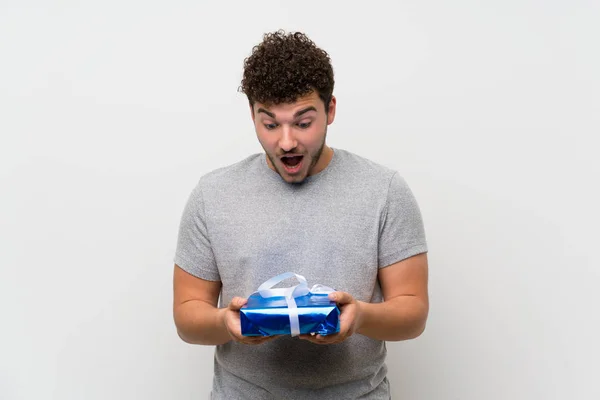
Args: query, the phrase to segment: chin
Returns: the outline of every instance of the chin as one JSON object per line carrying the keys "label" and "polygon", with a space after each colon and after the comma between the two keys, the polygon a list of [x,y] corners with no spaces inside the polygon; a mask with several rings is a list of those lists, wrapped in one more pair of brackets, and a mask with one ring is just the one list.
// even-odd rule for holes
{"label": "chin", "polygon": [[288,183],[300,183],[304,181],[306,179],[307,175],[306,173],[303,174],[289,175],[284,172],[278,171],[279,174],[284,181]]}
{"label": "chin", "polygon": [[288,183],[302,183],[306,178],[306,176],[302,175],[304,176],[282,176],[283,180],[287,182]]}

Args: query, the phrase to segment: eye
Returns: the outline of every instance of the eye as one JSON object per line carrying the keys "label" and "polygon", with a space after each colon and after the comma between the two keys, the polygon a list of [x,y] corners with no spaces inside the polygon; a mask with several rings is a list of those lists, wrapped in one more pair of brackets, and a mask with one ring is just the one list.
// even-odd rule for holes
{"label": "eye", "polygon": [[269,124],[264,124],[265,128],[268,130],[272,130],[276,128],[277,128],[278,125],[275,123],[271,123]]}
{"label": "eye", "polygon": [[306,129],[310,127],[311,126],[311,122],[300,122],[302,123],[298,123],[297,126],[302,129]]}

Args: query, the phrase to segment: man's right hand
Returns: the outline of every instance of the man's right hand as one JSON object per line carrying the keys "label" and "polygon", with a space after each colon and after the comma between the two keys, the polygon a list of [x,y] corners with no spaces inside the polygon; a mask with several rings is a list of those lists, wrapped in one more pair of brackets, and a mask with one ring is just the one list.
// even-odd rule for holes
{"label": "man's right hand", "polygon": [[241,332],[240,312],[239,311],[246,303],[248,300],[240,297],[234,297],[229,304],[228,307],[220,310],[221,314],[221,320],[230,336],[232,340],[236,341],[243,344],[254,345],[261,344],[279,337],[280,336],[243,336]]}

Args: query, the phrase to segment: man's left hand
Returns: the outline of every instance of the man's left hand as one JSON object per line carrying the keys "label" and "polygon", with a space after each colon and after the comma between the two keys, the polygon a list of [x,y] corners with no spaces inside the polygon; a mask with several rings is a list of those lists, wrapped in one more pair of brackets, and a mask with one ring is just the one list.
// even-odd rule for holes
{"label": "man's left hand", "polygon": [[341,343],[357,331],[362,320],[360,303],[349,294],[345,292],[338,291],[329,294],[329,298],[336,302],[341,312],[339,319],[340,327],[340,331],[337,333],[329,335],[312,335],[308,334],[298,335],[302,339],[307,340],[317,344],[332,344]]}

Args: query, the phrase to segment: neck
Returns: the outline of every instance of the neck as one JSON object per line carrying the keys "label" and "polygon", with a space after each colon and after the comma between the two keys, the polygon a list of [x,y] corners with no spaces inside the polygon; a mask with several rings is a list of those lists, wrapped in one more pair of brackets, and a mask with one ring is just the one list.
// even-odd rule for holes
{"label": "neck", "polygon": [[328,145],[324,145],[319,159],[315,165],[311,169],[308,173],[308,176],[314,175],[319,173],[327,167],[331,161],[333,157],[333,151]]}

